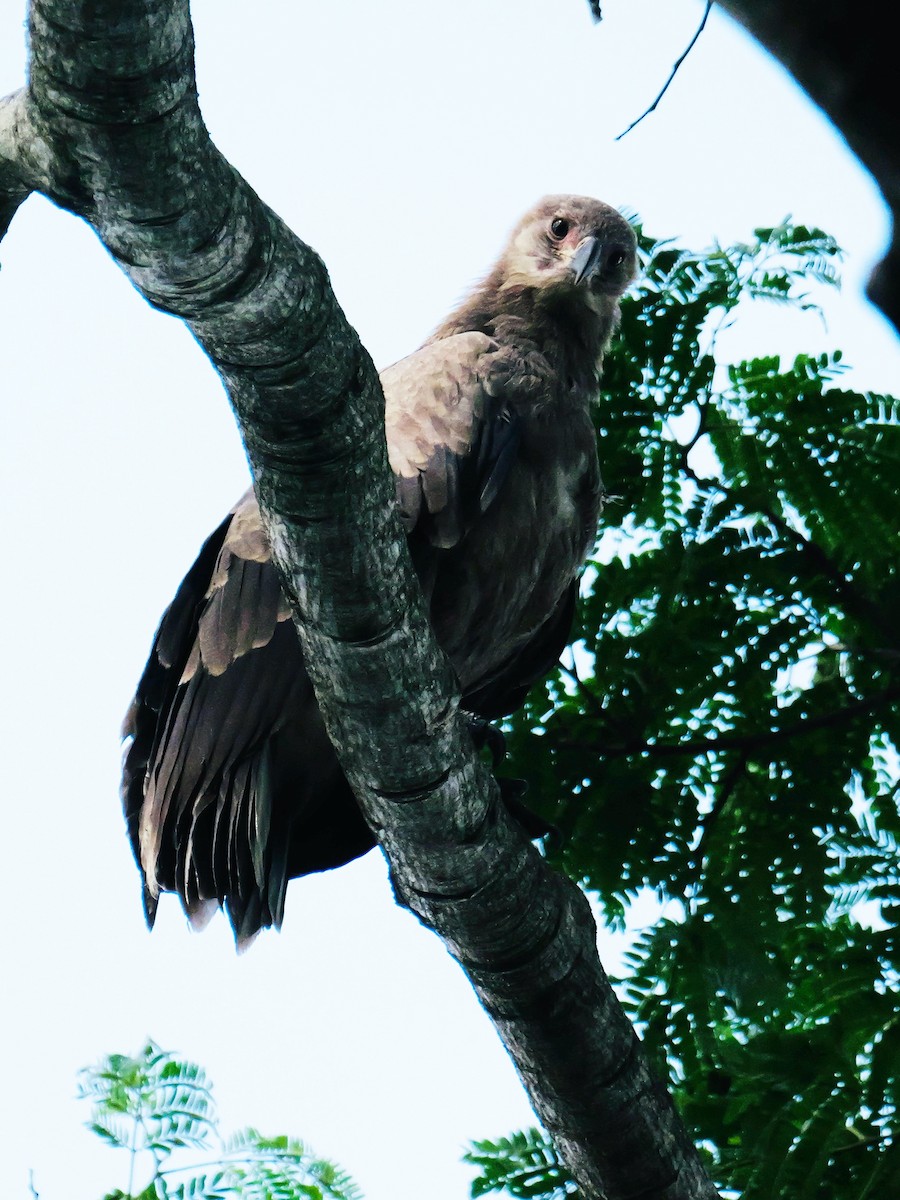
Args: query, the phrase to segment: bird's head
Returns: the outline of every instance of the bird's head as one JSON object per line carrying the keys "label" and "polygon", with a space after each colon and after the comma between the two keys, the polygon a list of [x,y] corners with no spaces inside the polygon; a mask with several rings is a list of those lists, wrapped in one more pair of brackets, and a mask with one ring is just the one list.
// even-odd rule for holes
{"label": "bird's head", "polygon": [[610,309],[635,277],[637,264],[637,240],[632,227],[615,209],[593,198],[573,195],[552,195],[544,198],[525,215],[515,228],[498,266],[502,289],[533,289],[547,297],[580,301],[598,312]]}

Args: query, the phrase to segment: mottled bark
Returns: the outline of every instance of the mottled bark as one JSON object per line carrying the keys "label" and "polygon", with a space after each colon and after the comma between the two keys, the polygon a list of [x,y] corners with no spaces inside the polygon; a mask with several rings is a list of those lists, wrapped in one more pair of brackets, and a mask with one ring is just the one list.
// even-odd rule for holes
{"label": "mottled bark", "polygon": [[185,0],[35,0],[31,12],[30,88],[7,101],[0,113],[0,214],[7,222],[28,190],[38,190],[89,222],[138,289],[154,305],[185,320],[220,372],[241,428],[276,557],[295,610],[309,670],[332,738],[366,815],[388,855],[398,898],[440,934],[469,975],[516,1063],[540,1118],[555,1138],[586,1196],[682,1199],[715,1195],[663,1088],[654,1078],[597,959],[594,924],[581,891],[548,868],[497,802],[494,785],[472,751],[451,672],[432,636],[393,507],[393,485],[386,461],[380,389],[374,367],[334,299],[322,261],[267,208],[210,142],[197,106],[189,12]]}
{"label": "mottled bark", "polygon": [[870,297],[900,333],[900,143],[897,136],[896,61],[895,40],[887,34],[882,12],[851,5],[845,0],[719,0],[720,5],[745,27],[761,44],[780,60],[844,136],[850,148],[873,175],[891,211],[893,220],[892,242],[884,258],[873,273],[868,289]]}
{"label": "mottled bark", "polygon": [[[29,140],[20,127],[26,112],[25,93],[19,93],[0,100],[0,240],[6,232],[12,219],[20,204],[27,198],[32,188],[25,180],[17,161],[24,155],[20,148]],[[37,173],[29,170],[28,177],[33,180]]]}

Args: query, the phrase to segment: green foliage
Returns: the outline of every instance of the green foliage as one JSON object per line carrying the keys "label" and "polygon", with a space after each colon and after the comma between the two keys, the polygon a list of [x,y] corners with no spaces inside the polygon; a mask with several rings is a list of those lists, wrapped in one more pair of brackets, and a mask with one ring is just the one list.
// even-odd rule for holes
{"label": "green foliage", "polygon": [[[837,247],[820,231],[789,225],[756,231],[753,242],[702,254],[645,242],[646,270],[636,294],[625,302],[620,342],[608,357],[598,420],[604,478],[611,493],[595,568],[587,574],[578,649],[512,722],[509,738],[516,773],[532,780],[530,798],[564,833],[560,864],[596,895],[611,924],[620,923],[629,901],[649,887],[668,913],[636,941],[621,992],[651,1054],[673,1083],[684,1115],[707,1152],[718,1183],[747,1200],[854,1200],[900,1194],[900,1154],[895,1139],[900,1050],[897,956],[900,897],[898,767],[900,728],[900,400],[843,389],[841,354],[724,363],[716,350],[720,332],[756,299],[810,307],[810,286],[834,283]],[[481,1191],[528,1158],[515,1137],[482,1168]],[[533,1196],[556,1196],[555,1159]]]}
{"label": "green foliage", "polygon": [[463,1156],[463,1160],[479,1168],[481,1173],[471,1185],[471,1195],[475,1198],[494,1192],[506,1191],[512,1196],[526,1200],[537,1198],[541,1200],[576,1200],[581,1194],[565,1167],[560,1164],[554,1147],[548,1136],[540,1130],[532,1129],[492,1141],[488,1140],[473,1142],[469,1151]]}
{"label": "green foliage", "polygon": [[[209,1081],[200,1067],[193,1063],[179,1060],[149,1040],[136,1057],[115,1054],[80,1073],[80,1096],[92,1102],[92,1117],[88,1127],[110,1145],[129,1152],[129,1191],[113,1190],[103,1200],[230,1200],[239,1196],[247,1200],[362,1200],[362,1193],[349,1177],[334,1164],[314,1158],[301,1141],[284,1136],[266,1137],[250,1127],[221,1142]],[[186,1149],[205,1152],[208,1161],[182,1165],[177,1155]],[[135,1175],[153,1176],[138,1192],[133,1190]]]}

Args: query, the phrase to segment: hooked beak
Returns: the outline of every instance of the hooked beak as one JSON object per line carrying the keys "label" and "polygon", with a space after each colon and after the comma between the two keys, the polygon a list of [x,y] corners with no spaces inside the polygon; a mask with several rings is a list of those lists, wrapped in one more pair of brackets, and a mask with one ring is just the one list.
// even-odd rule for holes
{"label": "hooked beak", "polygon": [[570,261],[570,266],[573,272],[575,285],[579,285],[590,280],[598,268],[602,259],[603,243],[597,236],[591,235],[584,238],[576,249]]}

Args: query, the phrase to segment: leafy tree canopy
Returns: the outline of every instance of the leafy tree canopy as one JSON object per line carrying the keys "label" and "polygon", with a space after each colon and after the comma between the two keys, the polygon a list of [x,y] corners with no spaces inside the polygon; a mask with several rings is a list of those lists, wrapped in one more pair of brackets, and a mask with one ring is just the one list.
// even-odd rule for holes
{"label": "leafy tree canopy", "polygon": [[[666,912],[634,945],[620,991],[724,1190],[748,1200],[846,1200],[900,1194],[900,1153],[894,1140],[900,1047],[897,959],[900,889],[897,752],[900,716],[900,400],[841,388],[841,353],[726,363],[716,349],[720,332],[754,300],[809,306],[810,284],[835,283],[839,248],[823,232],[788,223],[755,231],[753,241],[700,254],[644,239],[645,275],[623,307],[622,337],[607,362],[597,417],[604,477],[611,492],[596,563],[587,575],[577,649],[512,722],[509,740],[515,771],[531,781],[530,799],[562,830],[558,864],[591,891],[614,926],[641,889],[654,889]],[[473,1196],[503,1188],[516,1197],[571,1195],[572,1185],[543,1136],[533,1132],[473,1145],[469,1158],[481,1168]]]}
{"label": "leafy tree canopy", "polygon": [[[227,1200],[238,1195],[249,1200],[362,1200],[362,1194],[347,1174],[330,1162],[318,1159],[298,1140],[284,1136],[266,1137],[251,1127],[224,1139],[219,1132],[210,1082],[198,1064],[176,1058],[149,1040],[135,1057],[114,1053],[95,1066],[81,1071],[80,1096],[92,1102],[91,1130],[113,1147],[127,1151],[129,1159],[127,1190],[110,1191],[103,1200]],[[183,1150],[196,1152],[185,1161]]]}

